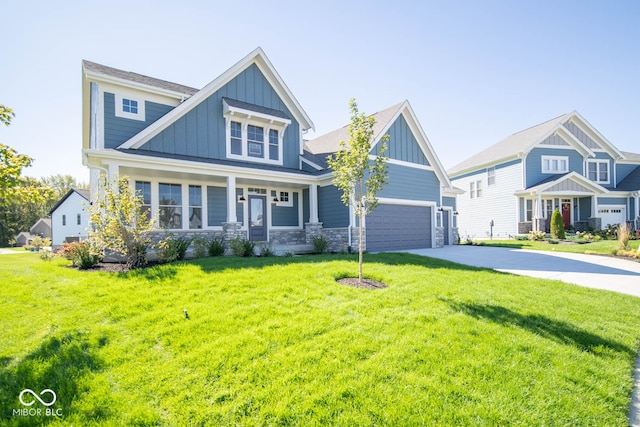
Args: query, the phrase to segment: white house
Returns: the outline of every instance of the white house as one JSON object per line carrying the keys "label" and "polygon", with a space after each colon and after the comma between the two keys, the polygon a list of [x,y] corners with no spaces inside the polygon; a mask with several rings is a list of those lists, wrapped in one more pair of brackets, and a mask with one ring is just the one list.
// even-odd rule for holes
{"label": "white house", "polygon": [[55,248],[66,242],[82,240],[87,236],[89,217],[88,209],[89,203],[89,190],[75,189],[71,189],[52,209],[49,213],[51,217],[51,231],[52,247]]}

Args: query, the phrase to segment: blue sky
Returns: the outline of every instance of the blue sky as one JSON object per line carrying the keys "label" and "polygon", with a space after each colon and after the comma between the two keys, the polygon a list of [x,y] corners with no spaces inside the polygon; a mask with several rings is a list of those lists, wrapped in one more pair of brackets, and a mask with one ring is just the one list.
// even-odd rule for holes
{"label": "blue sky", "polygon": [[362,112],[374,113],[408,98],[443,165],[447,168],[511,134],[576,109],[620,150],[640,152],[640,138],[635,126],[640,117],[640,1],[399,1],[385,2],[359,1],[139,1],[33,2],[5,2],[0,19],[4,41],[0,55],[0,103],[12,107],[17,114],[10,128],[0,128],[0,141],[36,159],[33,166],[25,170],[25,175],[37,177],[68,173],[88,182],[88,171],[81,165],[81,63],[83,59],[199,88],[205,85],[260,45],[314,123],[317,136],[349,123],[348,99],[355,96]]}

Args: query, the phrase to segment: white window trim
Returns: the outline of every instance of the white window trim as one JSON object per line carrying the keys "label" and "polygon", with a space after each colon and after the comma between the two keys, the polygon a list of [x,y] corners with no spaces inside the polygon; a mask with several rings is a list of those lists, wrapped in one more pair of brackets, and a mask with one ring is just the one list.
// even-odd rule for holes
{"label": "white window trim", "polygon": [[[279,207],[293,207],[293,191],[287,190],[276,190],[276,194],[279,200],[275,205]],[[288,201],[282,201],[281,196],[282,191],[283,192],[288,193]]]}
{"label": "white window trim", "polygon": [[[494,167],[490,167],[488,168],[487,169],[487,187],[496,185],[496,168]],[[491,178],[493,178],[493,182],[491,182]]]}
{"label": "white window trim", "polygon": [[[120,93],[114,94],[115,102],[115,116],[118,117],[142,121],[146,121],[145,103],[144,99],[126,94]],[[138,113],[132,113],[123,111],[123,99],[128,99],[137,102],[138,106]]]}
{"label": "white window trim", "polygon": [[[569,156],[546,156],[542,155],[541,158],[541,172],[544,174],[556,174],[565,173],[569,172]],[[559,169],[555,170],[551,168],[552,163],[554,160],[558,161],[558,166],[560,166],[560,162],[563,161],[565,162],[565,169]],[[549,169],[545,169],[545,161],[548,160],[550,167]]]}
{"label": "white window trim", "polygon": [[[588,160],[586,170],[586,178],[590,179],[589,176],[589,164],[597,164],[596,171],[596,180],[592,181],[601,184],[609,184],[611,181],[611,171],[610,164],[609,160],[603,159],[596,159],[592,160]],[[600,169],[599,164],[607,164],[607,180],[600,180]]]}

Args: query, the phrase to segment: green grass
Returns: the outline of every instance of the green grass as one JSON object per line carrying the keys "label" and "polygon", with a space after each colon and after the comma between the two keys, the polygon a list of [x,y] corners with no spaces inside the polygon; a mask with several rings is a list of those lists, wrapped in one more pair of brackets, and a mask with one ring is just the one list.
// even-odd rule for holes
{"label": "green grass", "polygon": [[[357,272],[356,258],[345,256],[313,256],[290,258],[214,258],[159,266],[144,270],[118,274],[74,271],[62,261],[44,262],[34,254],[0,256],[0,363],[1,425],[165,425],[170,426],[249,425],[350,426],[373,425],[436,425],[477,426],[513,425],[626,426],[633,367],[640,340],[640,298],[474,268],[407,254],[366,255],[365,276],[386,282],[389,288],[372,291],[340,286],[333,279]],[[57,392],[61,417],[20,417],[11,412],[22,407],[17,397],[24,388],[40,391],[48,388]]]}
{"label": "green grass", "polygon": [[614,250],[618,249],[619,245],[617,240],[603,240],[586,243],[562,243],[552,244],[546,241],[512,240],[484,240],[473,243],[478,245],[489,246],[506,247],[535,250],[542,250],[563,252],[611,255]]}

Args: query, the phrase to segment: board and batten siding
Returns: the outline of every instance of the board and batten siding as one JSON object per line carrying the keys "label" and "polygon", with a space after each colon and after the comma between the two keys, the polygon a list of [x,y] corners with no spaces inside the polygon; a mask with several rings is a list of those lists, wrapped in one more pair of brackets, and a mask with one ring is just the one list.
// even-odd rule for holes
{"label": "board and batten siding", "polygon": [[530,151],[526,158],[526,188],[532,187],[554,175],[553,173],[542,173],[542,156],[567,157],[569,161],[568,172],[574,171],[583,176],[584,164],[584,159],[579,153],[571,149],[557,149],[537,147]]}
{"label": "board and batten siding", "polygon": [[223,112],[222,98],[225,97],[281,111],[291,120],[291,124],[286,128],[283,139],[283,166],[295,169],[299,169],[299,125],[276,92],[256,65],[254,63],[218,90],[141,147],[142,149],[171,154],[185,155],[210,159],[226,159],[226,130]]}
{"label": "board and batten siding", "polygon": [[[490,221],[494,221],[493,233],[494,237],[504,237],[517,234],[518,228],[518,201],[514,193],[522,188],[522,166],[521,161],[513,161],[503,165],[498,165],[495,169],[495,185],[488,186],[487,169],[480,170],[473,174],[466,174],[458,178],[452,178],[452,185],[465,191],[465,193],[457,196],[456,201],[458,214],[456,220],[460,236],[463,240],[467,237],[476,238],[484,238],[490,236]],[[482,189],[481,197],[470,198],[470,183],[474,182],[477,186],[477,181],[481,181]]]}
{"label": "board and batten siding", "polygon": [[318,187],[318,211],[319,221],[323,223],[323,228],[338,228],[347,227],[349,224],[349,208],[342,202],[341,198],[342,192],[336,187],[332,185]]}
{"label": "board and batten siding", "polygon": [[104,140],[105,148],[116,148],[144,129],[149,126],[174,108],[173,106],[161,104],[149,101],[145,101],[145,121],[131,119],[115,116],[115,94],[106,92],[104,94]]}
{"label": "board and batten siding", "polygon": [[[387,132],[389,139],[387,143],[387,150],[385,154],[388,158],[422,165],[429,166],[429,163],[407,123],[403,115],[400,115],[391,126]],[[373,152],[377,153],[380,148],[380,142],[374,147]]]}

